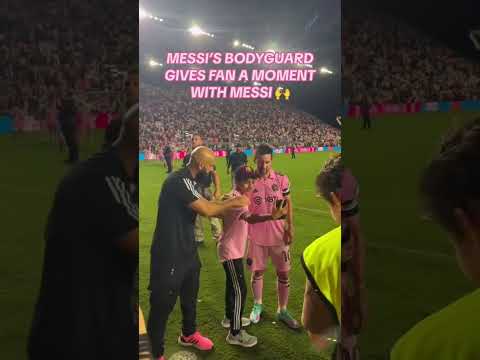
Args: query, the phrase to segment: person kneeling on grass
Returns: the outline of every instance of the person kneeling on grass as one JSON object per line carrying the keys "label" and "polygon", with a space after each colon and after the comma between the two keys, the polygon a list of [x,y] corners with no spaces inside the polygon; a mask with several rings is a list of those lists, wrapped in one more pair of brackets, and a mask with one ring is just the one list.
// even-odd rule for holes
{"label": "person kneeling on grass", "polygon": [[[225,309],[225,317],[222,322],[222,326],[230,329],[226,341],[230,344],[245,347],[254,347],[257,343],[257,338],[248,334],[242,327],[250,325],[250,320],[242,317],[244,309],[247,290],[244,275],[244,270],[243,259],[246,249],[248,233],[248,224],[280,219],[287,215],[287,208],[280,206],[273,210],[273,213],[269,215],[256,215],[250,214],[247,206],[237,209],[232,209],[223,214],[224,227],[224,231],[218,243],[218,252],[219,258],[224,268],[226,276]],[[242,166],[236,170],[234,177],[235,189],[223,198],[234,198],[240,196],[248,196],[252,190],[255,177],[255,171],[247,166]]]}
{"label": "person kneeling on grass", "polygon": [[439,154],[433,159],[424,172],[421,182],[420,191],[430,216],[450,234],[460,267],[477,289],[436,313],[419,322],[396,343],[391,353],[391,360],[421,360],[425,359],[446,360],[476,360],[480,358],[480,281],[480,117],[448,136],[443,143]]}

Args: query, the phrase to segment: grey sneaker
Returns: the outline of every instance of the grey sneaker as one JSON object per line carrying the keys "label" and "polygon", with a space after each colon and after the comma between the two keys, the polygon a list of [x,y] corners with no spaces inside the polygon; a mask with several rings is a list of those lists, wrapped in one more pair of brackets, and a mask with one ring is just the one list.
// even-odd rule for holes
{"label": "grey sneaker", "polygon": [[232,345],[238,345],[240,346],[249,348],[255,346],[257,343],[257,337],[250,335],[244,330],[240,330],[240,332],[235,336],[234,336],[229,332],[226,339],[227,343],[228,343]]}
{"label": "grey sneaker", "polygon": [[[222,327],[226,328],[230,328],[230,319],[224,318],[221,322]],[[246,327],[250,325],[251,323],[250,319],[245,317],[242,317],[242,327]]]}

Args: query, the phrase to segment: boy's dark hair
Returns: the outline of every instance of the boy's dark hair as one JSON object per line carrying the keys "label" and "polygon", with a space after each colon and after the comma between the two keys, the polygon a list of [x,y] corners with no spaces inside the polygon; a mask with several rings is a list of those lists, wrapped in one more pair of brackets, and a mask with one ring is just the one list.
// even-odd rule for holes
{"label": "boy's dark hair", "polygon": [[429,216],[443,226],[450,232],[459,234],[460,230],[454,216],[454,209],[459,208],[474,220],[480,217],[480,118],[477,118],[446,136],[441,145],[439,154],[430,162],[424,171],[420,183],[420,193]]}
{"label": "boy's dark hair", "polygon": [[273,158],[273,148],[266,144],[260,144],[262,145],[258,145],[255,152],[255,158],[257,158],[259,156],[267,155],[271,155]]}
{"label": "boy's dark hair", "polygon": [[336,156],[336,157],[329,159],[319,174],[316,179],[316,186],[318,191],[322,198],[329,202],[332,202],[331,197],[331,192],[336,193],[340,191],[342,184],[342,176],[345,169],[340,156]]}
{"label": "boy's dark hair", "polygon": [[250,179],[255,179],[256,177],[255,171],[250,167],[245,165],[241,166],[235,171],[234,178],[236,184],[244,183]]}

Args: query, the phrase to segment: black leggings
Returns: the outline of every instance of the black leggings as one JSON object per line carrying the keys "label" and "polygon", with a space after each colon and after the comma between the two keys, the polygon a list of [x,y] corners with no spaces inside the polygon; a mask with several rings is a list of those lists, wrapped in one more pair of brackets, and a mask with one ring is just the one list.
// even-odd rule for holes
{"label": "black leggings", "polygon": [[230,331],[233,335],[237,335],[240,331],[242,327],[242,316],[244,309],[247,291],[244,275],[243,259],[241,257],[240,259],[226,260],[223,264],[226,276],[225,307],[225,317],[230,320]]}

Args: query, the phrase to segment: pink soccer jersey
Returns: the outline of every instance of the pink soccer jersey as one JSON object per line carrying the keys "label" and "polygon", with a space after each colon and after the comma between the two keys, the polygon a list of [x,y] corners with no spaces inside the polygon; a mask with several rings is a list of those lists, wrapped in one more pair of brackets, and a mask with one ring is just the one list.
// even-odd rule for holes
{"label": "pink soccer jersey", "polygon": [[[245,254],[247,238],[248,236],[248,223],[240,218],[243,214],[248,216],[249,212],[248,207],[237,209],[233,209],[227,212],[224,219],[223,233],[219,241],[218,250],[219,257],[221,262],[228,260],[243,258]],[[242,195],[238,192],[234,190],[233,195],[234,197]]]}
{"label": "pink soccer jersey", "polygon": [[[251,193],[250,202],[250,211],[252,214],[261,215],[271,214],[276,205],[276,200],[283,200],[290,192],[290,184],[287,176],[277,173],[272,170],[268,177],[256,180],[254,187]],[[249,229],[249,238],[258,245],[265,246],[277,246],[284,245],[284,240],[285,220],[277,220],[254,224],[250,224]]]}

